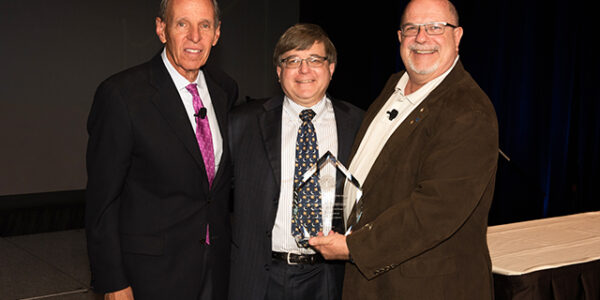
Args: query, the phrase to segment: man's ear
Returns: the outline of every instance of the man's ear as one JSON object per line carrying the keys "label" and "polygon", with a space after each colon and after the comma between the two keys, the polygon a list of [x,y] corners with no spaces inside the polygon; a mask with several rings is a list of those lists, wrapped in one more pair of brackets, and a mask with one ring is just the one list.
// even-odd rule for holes
{"label": "man's ear", "polygon": [[164,44],[166,43],[166,33],[165,35],[166,23],[159,17],[158,16],[155,20],[156,28],[156,33],[161,42]]}
{"label": "man's ear", "polygon": [[221,22],[219,22],[219,23],[215,29],[215,33],[212,44],[213,47],[216,46],[217,43],[220,37],[220,30]]}
{"label": "man's ear", "polygon": [[461,39],[463,35],[463,29],[462,27],[458,27],[454,29],[453,33],[455,41],[456,51],[457,53],[459,49],[459,46]]}

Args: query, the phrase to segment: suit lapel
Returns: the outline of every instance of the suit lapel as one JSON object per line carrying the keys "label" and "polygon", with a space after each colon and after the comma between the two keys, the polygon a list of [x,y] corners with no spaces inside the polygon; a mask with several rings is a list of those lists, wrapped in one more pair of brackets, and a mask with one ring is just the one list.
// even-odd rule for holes
{"label": "suit lapel", "polygon": [[354,136],[352,130],[348,130],[348,128],[352,128],[354,125],[349,115],[348,108],[343,103],[333,100],[332,101],[335,117],[337,133],[337,139],[338,147],[337,156],[338,160],[344,164],[344,166],[348,166],[348,160],[350,153],[350,148],[354,140]]}
{"label": "suit lapel", "polygon": [[[204,165],[200,150],[198,146],[196,138],[180,96],[162,61],[161,55],[156,55],[152,61],[152,69],[150,83],[156,88],[157,92],[151,100],[157,108],[172,129],[174,133],[186,148],[200,169],[206,174]],[[206,184],[208,187],[208,180]]]}
{"label": "suit lapel", "polygon": [[[229,153],[228,144],[225,138],[227,131],[226,121],[227,121],[228,101],[227,96],[225,92],[211,76],[211,74],[206,70],[204,70],[205,79],[213,107],[214,108],[220,132],[223,137],[222,153],[220,165],[226,165],[225,161],[229,159]],[[224,168],[219,168],[213,181],[213,185],[217,182],[224,172]],[[202,168],[204,168],[204,164],[202,162]]]}
{"label": "suit lapel", "polygon": [[353,144],[348,162],[350,162],[358,149],[363,138],[368,128],[377,114],[381,108],[393,93],[395,91],[395,87],[398,81],[401,77],[403,73],[398,73],[393,75],[388,81],[383,89],[381,93],[370,106],[365,115],[362,122]]}
{"label": "suit lapel", "polygon": [[282,110],[283,96],[277,96],[268,100],[263,104],[264,112],[258,115],[258,121],[261,133],[263,144],[269,160],[277,186],[278,188],[281,183],[281,137],[282,115]]}
{"label": "suit lapel", "polygon": [[378,181],[385,170],[388,170],[384,166],[395,159],[393,154],[397,153],[397,149],[407,145],[406,141],[410,135],[414,132],[414,130],[423,124],[428,116],[430,111],[429,106],[434,100],[428,97],[408,115],[406,119],[402,122],[390,137],[381,151],[378,157],[374,163],[364,184],[364,196],[369,192],[369,187],[373,186],[372,184],[368,184],[369,181],[376,182]]}
{"label": "suit lapel", "polygon": [[[398,148],[408,146],[406,141],[415,129],[423,125],[431,111],[438,101],[443,98],[445,93],[449,90],[450,86],[462,83],[460,80],[465,72],[460,60],[443,81],[424,99],[420,105],[416,107],[389,138],[372,168],[366,180],[376,182],[386,168],[383,166],[394,160],[394,156]],[[393,92],[396,85],[403,73],[399,73],[394,76],[395,80],[390,84],[386,85],[386,91],[378,101],[378,108],[372,111],[370,110],[372,115],[378,114],[377,113]],[[365,182],[364,196],[368,193],[369,186],[374,186]],[[368,125],[374,117],[371,116]],[[361,138],[364,134],[363,130]]]}
{"label": "suit lapel", "polygon": [[[349,162],[350,148],[354,140],[354,136],[355,120],[353,120],[349,114],[349,108],[344,103],[336,101],[332,99],[332,103],[334,111],[337,133],[337,143],[338,147],[337,156],[338,161],[341,162],[347,169],[349,166]],[[339,195],[343,194],[343,190],[346,179],[341,172],[336,171],[336,194]],[[332,222],[332,229],[337,232],[344,233],[345,229],[343,218],[334,218]],[[339,197],[335,197],[335,203],[336,207],[343,207],[343,198]]]}

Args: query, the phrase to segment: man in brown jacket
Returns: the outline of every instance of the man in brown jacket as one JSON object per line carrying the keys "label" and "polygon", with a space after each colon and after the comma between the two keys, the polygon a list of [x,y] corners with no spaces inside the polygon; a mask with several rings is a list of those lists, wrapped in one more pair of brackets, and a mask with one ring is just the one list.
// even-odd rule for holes
{"label": "man in brown jacket", "polygon": [[[353,147],[350,170],[363,185],[363,196],[356,206],[351,199],[346,206],[347,225],[354,225],[349,235],[336,234],[312,238],[310,244],[328,259],[348,259],[343,290],[343,299],[493,299],[491,264],[486,241],[487,218],[493,195],[498,149],[498,128],[494,109],[489,99],[461,64],[458,54],[458,48],[463,31],[458,25],[458,16],[453,5],[447,0],[413,0],[406,6],[398,33],[401,56],[407,71],[392,75],[380,95],[367,111]],[[357,210],[363,211],[361,217],[357,219]]]}

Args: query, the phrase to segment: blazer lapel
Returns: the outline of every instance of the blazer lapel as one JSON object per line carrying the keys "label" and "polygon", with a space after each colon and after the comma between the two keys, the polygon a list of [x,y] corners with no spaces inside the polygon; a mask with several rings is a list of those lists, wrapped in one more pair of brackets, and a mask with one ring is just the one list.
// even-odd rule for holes
{"label": "blazer lapel", "polygon": [[358,132],[357,131],[356,138],[352,146],[351,153],[348,162],[351,162],[366,132],[372,121],[377,114],[381,108],[393,93],[394,93],[396,84],[401,77],[403,73],[398,73],[393,75],[388,81],[383,89],[381,93],[370,106],[366,112]]}
{"label": "blazer lapel", "polygon": [[372,181],[377,182],[382,174],[383,171],[387,169],[382,166],[382,164],[389,164],[390,161],[394,161],[394,155],[399,147],[402,147],[406,145],[406,140],[413,132],[417,127],[421,126],[429,114],[429,107],[432,100],[428,97],[408,115],[406,119],[402,122],[390,137],[381,151],[378,157],[374,163],[367,177],[367,180],[364,184],[363,198],[369,191],[369,187],[374,185],[367,184],[367,181]]}
{"label": "blazer lapel", "polygon": [[[354,140],[354,130],[350,128],[355,128],[356,124],[353,121],[349,114],[349,110],[347,106],[341,102],[336,101],[332,99],[332,103],[334,111],[337,133],[337,143],[338,145],[337,158],[347,169],[349,166],[349,162],[350,148]],[[336,194],[339,195],[343,194],[344,185],[346,181],[345,175],[343,177],[340,171],[336,171]],[[343,218],[333,218],[332,224],[332,228],[335,232],[342,233],[346,232]],[[343,198],[335,197],[335,207],[341,207],[344,205]]]}
{"label": "blazer lapel", "polygon": [[343,103],[333,100],[332,101],[335,117],[337,133],[337,140],[338,146],[337,159],[341,162],[347,167],[349,166],[348,161],[350,153],[350,148],[354,140],[354,136],[352,130],[348,130],[348,128],[352,128],[353,124],[351,119],[348,114],[349,114],[347,106],[343,105]]}
{"label": "blazer lapel", "polygon": [[[460,84],[460,79],[465,71],[460,60],[443,81],[424,99],[420,105],[416,107],[389,138],[370,171],[367,181],[377,181],[385,169],[381,164],[386,164],[394,159],[393,155],[399,147],[406,146],[406,140],[417,127],[421,126],[429,114],[431,110],[444,95],[449,88],[451,84]],[[398,73],[392,78],[396,78],[388,82],[386,86],[386,91],[378,100],[378,107],[371,112],[369,123],[381,108],[385,102],[393,92],[395,86],[403,73]],[[368,193],[368,187],[373,185],[365,185],[364,195]],[[362,134],[364,136],[365,128]]]}
{"label": "blazer lapel", "polygon": [[163,63],[160,55],[153,57],[153,65],[150,82],[158,91],[151,99],[154,104],[172,129],[175,134],[186,148],[197,164],[202,170],[204,175],[206,172],[200,150],[184,106],[177,90]]}
{"label": "blazer lapel", "polygon": [[263,105],[265,111],[258,116],[258,120],[264,147],[273,172],[273,176],[276,182],[278,188],[281,183],[281,137],[282,115],[282,110],[283,96],[277,96],[266,101]]}
{"label": "blazer lapel", "polygon": [[[229,159],[229,152],[227,140],[225,137],[227,132],[227,128],[226,124],[227,120],[228,102],[227,96],[224,90],[214,80],[207,71],[204,71],[205,78],[208,90],[209,90],[211,101],[214,108],[220,132],[223,137],[222,153],[220,166],[221,164],[223,166],[228,165],[224,162]],[[224,168],[219,168],[216,173],[213,181],[213,185],[217,182],[224,172]],[[202,168],[204,168],[204,164],[202,162]]]}

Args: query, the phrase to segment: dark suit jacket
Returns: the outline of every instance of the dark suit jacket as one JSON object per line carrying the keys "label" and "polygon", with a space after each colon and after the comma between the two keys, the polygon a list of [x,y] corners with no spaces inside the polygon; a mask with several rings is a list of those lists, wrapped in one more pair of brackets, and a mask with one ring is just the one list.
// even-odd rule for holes
{"label": "dark suit jacket", "polygon": [[[346,238],[354,264],[347,263],[343,299],[493,299],[491,265],[486,239],[487,218],[493,195],[498,149],[498,131],[495,110],[487,97],[459,62],[443,81],[408,117],[390,137],[374,164],[363,185],[363,214],[353,233]],[[402,73],[391,76],[380,95],[368,110],[353,148],[354,153],[375,115],[392,93]]]}
{"label": "dark suit jacket", "polygon": [[[136,299],[196,299],[204,287],[209,270],[213,279],[211,287],[216,299],[226,298],[228,276],[230,240],[230,203],[231,171],[228,146],[226,140],[228,112],[237,98],[237,84],[227,75],[215,68],[207,67],[203,69],[224,142],[220,166],[210,190],[203,161],[191,124],[176,88],[159,54],[150,61],[110,77],[98,86],[88,121],[89,138],[87,156],[88,182],[86,196],[86,229],[93,287],[98,292],[108,292],[132,286]],[[205,247],[206,223],[210,224],[211,244]]]}
{"label": "dark suit jacket", "polygon": [[[272,243],[271,232],[275,221],[280,191],[282,106],[283,95],[263,101],[254,101],[235,109],[230,116],[230,136],[232,160],[234,165],[234,204],[232,256],[230,288],[230,299],[264,299],[267,287],[271,262]],[[338,158],[346,164],[350,149],[364,112],[348,103],[333,100],[338,136]],[[341,176],[336,176],[341,184]]]}

